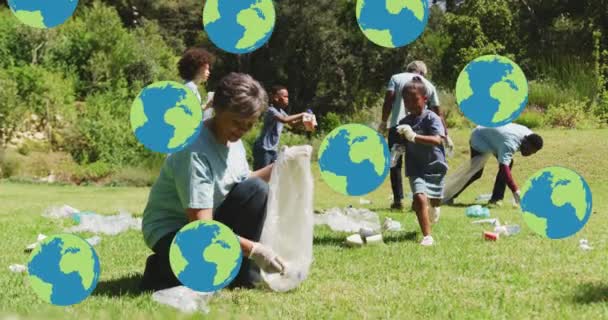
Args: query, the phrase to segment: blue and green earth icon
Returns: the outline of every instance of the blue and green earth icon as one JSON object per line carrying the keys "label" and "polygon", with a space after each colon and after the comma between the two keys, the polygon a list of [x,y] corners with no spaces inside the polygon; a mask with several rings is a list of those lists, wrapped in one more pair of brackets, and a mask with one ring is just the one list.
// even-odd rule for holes
{"label": "blue and green earth icon", "polygon": [[592,207],[592,193],[586,181],[577,173],[569,169],[555,166],[542,169],[530,177],[522,188],[521,205],[525,222],[535,233],[551,239],[562,239],[573,235],[583,228],[590,218]]}
{"label": "blue and green earth icon", "polygon": [[130,115],[131,127],[138,141],[150,150],[161,153],[174,153],[187,147],[198,137],[202,124],[202,110],[197,97],[192,91],[183,85],[176,82],[162,81],[148,86],[143,89],[133,102]]}
{"label": "blue and green earth icon", "polygon": [[80,237],[70,234],[60,234],[46,238],[31,253],[28,265],[28,280],[34,292],[44,301],[59,306],[67,306],[79,303],[88,297],[96,287],[100,276],[100,264],[98,256],[92,246]]}
{"label": "blue and green earth icon", "polygon": [[374,43],[380,46],[391,48],[401,47],[409,44],[417,39],[423,32],[428,22],[429,14],[429,6],[427,0],[357,0],[356,17],[360,28],[366,37]]}
{"label": "blue and green earth icon", "polygon": [[363,195],[371,192],[378,188],[384,181],[389,171],[390,163],[390,154],[385,138],[376,131],[367,126],[359,124],[348,124],[339,127],[330,132],[323,141],[319,150],[319,163],[322,179],[334,190],[344,195],[357,196]]}
{"label": "blue and green earth icon", "polygon": [[465,116],[471,121],[479,125],[490,127],[496,127],[506,125],[516,120],[526,107],[528,99],[528,83],[525,75],[519,66],[508,58],[497,55],[487,55],[475,59],[464,68],[457,79],[456,90],[457,103]]}
{"label": "blue and green earth icon", "polygon": [[182,228],[176,235],[170,248],[170,264],[174,273],[182,284],[195,291],[212,292],[219,290],[229,285],[239,272],[242,260],[242,253],[239,241],[237,237],[230,228],[219,222],[211,220],[207,221],[199,220],[190,223]]}
{"label": "blue and green earth icon", "polygon": [[23,23],[29,26],[42,29],[52,28],[62,24],[72,16],[78,4],[78,0],[8,0],[9,7],[16,17]]}
{"label": "blue and green earth icon", "polygon": [[258,49],[268,41],[274,29],[276,17],[275,9],[272,0],[208,0],[205,4],[203,12],[203,26],[211,41],[218,47],[225,51],[236,54],[242,54],[249,53]]}

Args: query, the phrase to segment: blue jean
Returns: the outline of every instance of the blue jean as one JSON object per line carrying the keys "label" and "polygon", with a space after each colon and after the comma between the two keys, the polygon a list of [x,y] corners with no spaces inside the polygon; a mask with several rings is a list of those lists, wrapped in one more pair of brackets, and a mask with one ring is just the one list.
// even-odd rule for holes
{"label": "blue jean", "polygon": [[278,154],[276,150],[267,150],[254,144],[253,152],[254,162],[253,168],[254,166],[254,171],[261,169],[276,161]]}

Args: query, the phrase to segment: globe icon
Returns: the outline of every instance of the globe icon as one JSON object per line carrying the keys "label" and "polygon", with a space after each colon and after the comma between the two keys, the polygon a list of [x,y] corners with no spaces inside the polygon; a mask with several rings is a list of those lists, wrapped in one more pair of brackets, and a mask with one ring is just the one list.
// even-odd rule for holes
{"label": "globe icon", "polygon": [[33,290],[42,300],[55,305],[64,306],[76,304],[87,298],[96,287],[100,276],[100,265],[98,257],[92,246],[80,237],[69,234],[61,234],[48,237],[42,241],[38,247],[32,251],[28,265],[28,279]]}
{"label": "globe icon", "polygon": [[539,171],[529,178],[522,189],[521,207],[523,211],[524,220],[533,231],[547,238],[556,239],[566,238],[575,234],[585,225],[590,217],[592,205],[592,194],[587,182],[577,173],[569,169],[561,167],[549,167]]}
{"label": "globe icon", "polygon": [[237,276],[242,260],[242,253],[239,241],[237,237],[230,228],[219,222],[211,220],[207,221],[199,220],[190,223],[182,228],[176,235],[170,248],[170,264],[173,271],[182,284],[195,291],[210,292],[220,290],[229,284]]}
{"label": "globe icon", "polygon": [[51,1],[45,0],[7,0],[11,10],[18,19],[23,23],[29,26],[42,29],[52,28],[63,23],[72,16],[78,4],[78,0],[55,0]]}
{"label": "globe icon", "polygon": [[139,142],[151,150],[162,153],[173,153],[183,149],[192,143],[199,135],[202,123],[202,111],[196,95],[189,89],[183,85],[176,82],[164,81],[152,84],[143,89],[132,104],[130,118],[132,130]]}
{"label": "globe icon", "polygon": [[205,3],[203,14],[203,25],[211,41],[217,46],[227,52],[238,54],[248,53],[256,50],[266,43],[270,37],[274,28],[276,15],[274,5],[272,0],[242,0],[238,1],[224,0],[210,0]]}
{"label": "globe icon", "polygon": [[423,32],[427,24],[429,16],[428,0],[357,0],[356,17],[360,28],[367,38],[374,43],[381,46],[390,48],[401,47],[406,45],[416,40]]}
{"label": "globe icon", "polygon": [[459,75],[456,86],[456,96],[458,105],[465,116],[474,123],[488,127],[497,127],[511,123],[523,112],[528,100],[528,84],[525,75],[519,66],[507,58],[496,55],[488,55],[477,58],[468,64]]}
{"label": "globe icon", "polygon": [[339,127],[330,132],[323,141],[319,150],[319,163],[322,179],[334,190],[345,195],[356,196],[367,194],[378,188],[384,181],[389,171],[390,154],[385,138],[376,131],[364,125],[358,124],[348,124]]}

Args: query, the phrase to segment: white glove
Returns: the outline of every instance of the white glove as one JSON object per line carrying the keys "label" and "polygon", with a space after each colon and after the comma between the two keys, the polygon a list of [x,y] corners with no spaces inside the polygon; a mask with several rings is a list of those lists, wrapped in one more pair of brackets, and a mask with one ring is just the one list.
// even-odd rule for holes
{"label": "white glove", "polygon": [[404,136],[406,139],[407,140],[411,142],[415,142],[415,139],[417,135],[409,125],[401,125],[397,127],[397,129],[398,133]]}
{"label": "white glove", "polygon": [[454,144],[450,136],[448,136],[443,139],[444,145],[444,147],[448,156],[448,157],[452,157],[454,152],[454,148],[455,148]]}
{"label": "white glove", "polygon": [[284,272],[285,264],[281,258],[271,249],[261,244],[256,242],[254,244],[249,256],[249,258],[253,260],[259,268],[268,273]]}
{"label": "white glove", "polygon": [[516,190],[518,191],[513,192],[513,199],[514,199],[516,204],[518,205],[516,206],[520,206],[521,200],[521,195],[520,190]]}

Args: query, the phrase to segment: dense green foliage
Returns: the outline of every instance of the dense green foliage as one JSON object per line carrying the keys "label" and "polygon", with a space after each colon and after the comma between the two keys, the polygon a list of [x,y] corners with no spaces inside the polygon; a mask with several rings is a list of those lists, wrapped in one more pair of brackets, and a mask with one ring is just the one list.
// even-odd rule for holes
{"label": "dense green foliage", "polygon": [[155,164],[163,158],[146,150],[134,139],[128,120],[131,102],[144,86],[158,80],[179,80],[175,64],[183,50],[190,46],[203,46],[216,54],[218,59],[207,87],[211,91],[221,76],[231,71],[248,72],[267,86],[282,84],[289,86],[292,113],[311,108],[319,115],[321,133],[327,132],[342,123],[353,121],[374,125],[378,121],[385,85],[391,74],[403,71],[408,62],[417,59],[425,60],[430,70],[429,78],[442,89],[442,104],[447,111],[449,126],[466,127],[471,125],[458,113],[452,93],[458,74],[469,61],[482,54],[500,54],[514,59],[524,70],[530,82],[530,105],[536,114],[526,113],[519,122],[539,126],[587,127],[608,121],[608,1],[548,0],[481,0],[447,1],[447,12],[433,5],[427,29],[417,41],[403,48],[388,49],[377,46],[365,38],[355,20],[355,0],[275,1],[277,20],[273,35],[267,44],[249,55],[233,55],[221,51],[211,43],[202,29],[202,3],[198,1],[82,0],[73,18],[60,27],[48,30],[33,29],[20,24],[6,7],[0,7],[0,95],[0,144],[6,144],[34,113],[35,121],[29,125],[49,136],[50,150],[67,150],[79,164],[101,162],[115,166]]}

